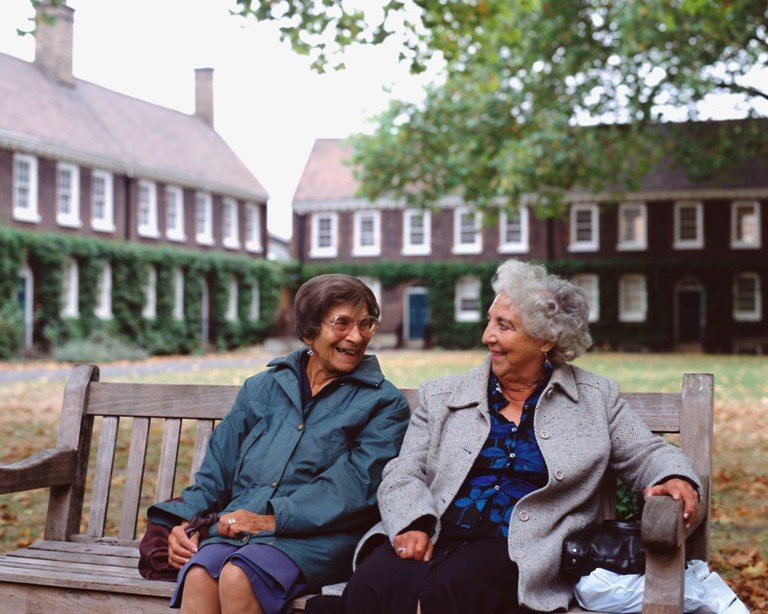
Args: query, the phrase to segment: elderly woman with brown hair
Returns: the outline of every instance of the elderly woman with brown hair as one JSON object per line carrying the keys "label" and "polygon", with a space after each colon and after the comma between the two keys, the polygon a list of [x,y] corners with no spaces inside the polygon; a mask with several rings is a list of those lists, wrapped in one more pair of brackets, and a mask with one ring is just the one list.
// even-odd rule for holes
{"label": "elderly woman with brown hair", "polygon": [[[399,456],[386,466],[378,495],[382,520],[361,540],[356,557],[358,565],[340,603],[348,613],[414,613],[419,605],[423,614],[463,614],[567,609],[573,585],[558,573],[561,548],[564,537],[597,520],[600,484],[607,471],[615,471],[631,488],[651,494],[667,494],[684,500],[684,513],[690,522],[696,514],[698,479],[682,451],[651,434],[640,417],[620,398],[617,383],[569,364],[589,347],[588,308],[584,292],[569,282],[547,273],[542,266],[511,260],[500,265],[492,286],[496,294],[482,339],[490,353],[483,363],[464,374],[423,383]],[[308,614],[329,604],[309,600]]]}
{"label": "elderly woman with brown hair", "polygon": [[[375,357],[364,353],[378,325],[379,306],[371,290],[362,281],[347,275],[321,275],[304,283],[295,297],[296,334],[309,348],[270,362],[267,370],[246,380],[231,410],[214,431],[194,485],[184,490],[181,501],[158,503],[149,509],[150,520],[173,527],[169,541],[169,563],[181,570],[171,605],[185,612],[232,612],[275,613],[290,611],[293,597],[346,577],[356,542],[377,517],[375,495],[384,465],[397,453],[408,421],[408,405],[402,394],[384,378]],[[184,528],[191,519],[213,512],[219,517],[207,538],[187,537]]]}

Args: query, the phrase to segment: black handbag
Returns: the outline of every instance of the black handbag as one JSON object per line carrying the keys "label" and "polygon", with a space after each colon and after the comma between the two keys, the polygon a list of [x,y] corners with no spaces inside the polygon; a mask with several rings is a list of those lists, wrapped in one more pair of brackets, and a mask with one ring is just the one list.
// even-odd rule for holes
{"label": "black handbag", "polygon": [[561,565],[561,571],[569,577],[576,578],[589,574],[597,568],[603,568],[621,574],[644,573],[645,567],[645,553],[641,540],[639,523],[613,520],[606,520],[599,524],[590,525],[568,536],[563,543]]}

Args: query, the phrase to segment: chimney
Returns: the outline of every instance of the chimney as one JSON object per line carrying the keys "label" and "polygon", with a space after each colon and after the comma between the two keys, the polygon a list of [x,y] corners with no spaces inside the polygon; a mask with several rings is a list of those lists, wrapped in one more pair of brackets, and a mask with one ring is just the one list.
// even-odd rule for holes
{"label": "chimney", "polygon": [[[74,85],[74,79],[72,71],[73,35],[73,9],[66,5],[52,6],[43,3],[37,8],[36,23],[36,46],[35,63],[49,75],[63,84],[70,86]],[[52,23],[48,22],[47,18],[53,19]]]}
{"label": "chimney", "polygon": [[205,121],[208,125],[213,126],[214,115],[213,94],[213,68],[195,68],[195,114]]}

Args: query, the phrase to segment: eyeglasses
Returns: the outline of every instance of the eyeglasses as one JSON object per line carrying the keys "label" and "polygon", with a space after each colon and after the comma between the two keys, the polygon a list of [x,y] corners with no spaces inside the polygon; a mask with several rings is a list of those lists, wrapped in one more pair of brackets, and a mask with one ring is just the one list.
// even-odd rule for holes
{"label": "eyeglasses", "polygon": [[378,329],[379,323],[375,317],[371,316],[365,317],[356,322],[352,317],[344,315],[339,315],[328,321],[330,325],[336,335],[342,336],[348,334],[356,325],[362,338],[369,338],[373,336]]}

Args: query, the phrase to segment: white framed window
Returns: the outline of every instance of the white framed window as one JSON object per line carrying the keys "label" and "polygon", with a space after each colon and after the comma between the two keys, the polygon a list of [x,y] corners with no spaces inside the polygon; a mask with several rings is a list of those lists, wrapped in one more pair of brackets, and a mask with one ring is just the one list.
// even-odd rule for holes
{"label": "white framed window", "polygon": [[227,321],[236,321],[238,318],[238,280],[236,275],[230,274],[228,281],[228,286],[227,307],[225,317]]}
{"label": "white framed window", "polygon": [[263,252],[263,248],[261,234],[261,217],[259,207],[254,203],[246,203],[245,208],[245,249],[250,252]]}
{"label": "white framed window", "polygon": [[403,240],[402,255],[427,255],[431,254],[431,211],[422,209],[407,209],[402,212],[403,218]]}
{"label": "white framed window", "polygon": [[331,213],[313,213],[311,220],[311,246],[309,256],[313,258],[325,258],[336,257],[338,253],[338,215],[335,212]]}
{"label": "white framed window", "polygon": [[13,219],[21,221],[39,223],[41,219],[38,209],[38,166],[36,157],[24,154],[16,153],[13,159]]}
{"label": "white framed window", "polygon": [[354,213],[353,226],[353,245],[352,256],[378,256],[381,252],[381,215],[380,211],[357,211]]}
{"label": "white framed window", "polygon": [[733,287],[733,316],[735,321],[762,321],[762,296],[761,279],[759,275],[755,273],[741,273],[735,277]]}
{"label": "white framed window", "polygon": [[[369,287],[373,293],[380,308],[383,314],[382,297],[382,288],[381,281],[376,278],[368,276],[360,276],[357,278]],[[379,318],[379,319],[383,318],[381,313]]]}
{"label": "white framed window", "polygon": [[568,247],[568,251],[573,252],[579,252],[598,251],[600,242],[599,235],[599,209],[597,205],[593,203],[580,203],[571,205],[569,222],[570,228],[570,242]]}
{"label": "white framed window", "polygon": [[646,320],[647,310],[647,291],[646,276],[638,274],[629,274],[621,277],[619,281],[619,320],[622,322],[642,322]]}
{"label": "white framed window", "polygon": [[185,284],[184,272],[180,267],[175,267],[172,272],[173,294],[174,298],[172,316],[174,320],[179,321],[184,320],[185,302],[184,300]]}
{"label": "white framed window", "polygon": [[223,237],[223,247],[230,249],[239,249],[241,245],[239,237],[239,219],[237,202],[231,198],[227,197],[223,199],[222,219]]}
{"label": "white framed window", "polygon": [[522,206],[515,212],[501,211],[499,218],[499,240],[498,253],[525,253],[529,251],[529,211],[527,207]]}
{"label": "white framed window", "polygon": [[152,319],[156,318],[157,312],[157,271],[154,265],[147,266],[146,275],[146,279],[144,291],[145,300],[142,315],[146,319]]}
{"label": "white framed window", "polygon": [[640,202],[626,202],[620,204],[618,208],[618,241],[616,249],[620,251],[643,250],[647,250],[647,204]]}
{"label": "white framed window", "polygon": [[184,194],[182,188],[175,186],[165,186],[166,237],[172,241],[186,241],[184,211]]}
{"label": "white framed window", "polygon": [[704,244],[703,215],[703,206],[701,202],[677,202],[674,206],[674,240],[673,247],[676,249],[698,249],[703,248]]}
{"label": "white framed window", "polygon": [[109,232],[111,233],[115,231],[114,216],[113,176],[109,172],[98,170],[94,170],[91,174],[91,227],[95,230],[101,232]]}
{"label": "white framed window", "polygon": [[761,247],[761,226],[760,203],[757,201],[750,201],[740,200],[731,203],[731,249],[753,249]]}
{"label": "white framed window", "polygon": [[107,320],[111,319],[113,315],[112,310],[112,270],[110,262],[105,262],[100,273],[98,284],[97,299],[97,304],[93,315],[102,320]]}
{"label": "white framed window", "polygon": [[261,318],[260,307],[260,289],[258,281],[256,279],[251,287],[249,313],[249,321],[257,321]]}
{"label": "white framed window", "polygon": [[454,231],[452,251],[453,254],[478,254],[482,252],[481,214],[468,207],[458,207],[454,209]]}
{"label": "white framed window", "polygon": [[589,310],[588,321],[593,322],[599,321],[600,317],[600,301],[599,278],[597,274],[578,274],[573,277],[572,282],[582,290],[583,290],[586,296]]}
{"label": "white framed window", "polygon": [[69,259],[64,265],[62,281],[62,305],[61,316],[65,318],[75,318],[79,316],[79,268],[76,259]]}
{"label": "white framed window", "polygon": [[80,218],[80,177],[79,168],[72,164],[61,162],[57,164],[56,177],[56,220],[58,225],[62,226],[78,228],[82,226]]}
{"label": "white framed window", "polygon": [[455,286],[455,320],[458,322],[479,322],[481,319],[481,303],[480,299],[481,283],[479,279],[473,276],[466,276],[458,279]]}
{"label": "white framed window", "polygon": [[213,230],[213,207],[211,194],[204,192],[197,192],[195,195],[195,236],[197,244],[206,245],[214,245]]}
{"label": "white framed window", "polygon": [[157,203],[157,192],[155,183],[147,180],[140,180],[138,184],[138,218],[137,231],[139,236],[149,238],[157,238],[161,235],[158,230]]}

